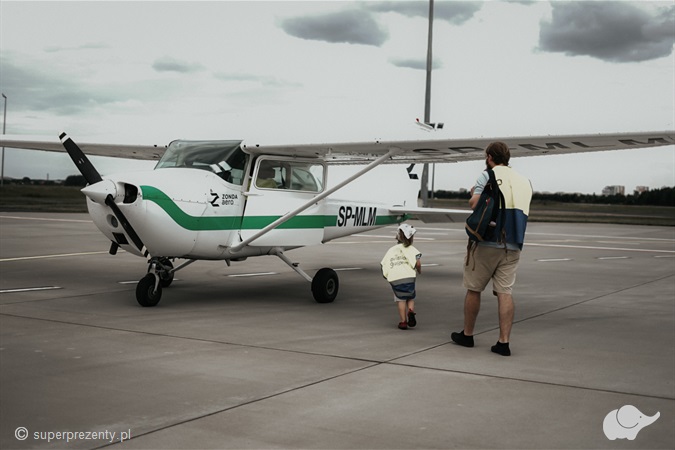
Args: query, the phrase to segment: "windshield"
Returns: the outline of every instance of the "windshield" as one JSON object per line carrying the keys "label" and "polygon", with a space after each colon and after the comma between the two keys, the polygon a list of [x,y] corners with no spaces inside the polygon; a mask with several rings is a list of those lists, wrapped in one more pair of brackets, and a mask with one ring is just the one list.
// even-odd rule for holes
{"label": "windshield", "polygon": [[178,167],[208,170],[215,173],[226,181],[233,184],[242,185],[247,156],[241,149],[240,145],[241,141],[192,141],[176,140],[171,143],[154,169],[173,168]]}

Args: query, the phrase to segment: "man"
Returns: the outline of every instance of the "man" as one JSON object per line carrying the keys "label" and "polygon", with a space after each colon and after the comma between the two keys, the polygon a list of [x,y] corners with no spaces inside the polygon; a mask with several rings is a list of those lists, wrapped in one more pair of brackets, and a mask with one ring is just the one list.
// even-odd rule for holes
{"label": "man", "polygon": [[[500,331],[498,342],[491,348],[492,352],[505,356],[510,356],[509,342],[515,307],[512,295],[520,253],[522,249],[532,193],[532,188],[529,180],[516,172],[508,166],[510,152],[508,146],[502,142],[492,142],[486,149],[486,167],[494,171],[495,177],[504,198],[506,210],[502,233],[497,233],[488,240],[478,242],[468,251],[463,280],[464,286],[467,290],[464,307],[464,330],[459,333],[452,333],[451,338],[455,343],[467,347],[474,347],[473,332],[480,308],[481,294],[491,279],[493,283],[493,293],[497,296]],[[469,206],[474,209],[489,178],[487,172],[482,172],[472,190],[472,196],[469,201]],[[500,228],[501,218],[498,218],[497,229]]]}

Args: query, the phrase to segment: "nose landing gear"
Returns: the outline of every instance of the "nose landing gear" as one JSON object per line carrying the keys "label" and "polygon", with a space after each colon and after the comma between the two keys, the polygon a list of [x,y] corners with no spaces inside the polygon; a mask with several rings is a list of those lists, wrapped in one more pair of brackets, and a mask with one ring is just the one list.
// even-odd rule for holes
{"label": "nose landing gear", "polygon": [[139,281],[136,288],[136,298],[138,303],[144,307],[152,307],[157,305],[161,299],[162,289],[170,286],[174,279],[174,273],[184,267],[185,267],[196,260],[189,260],[175,268],[169,258],[163,257],[159,258],[152,258],[149,263],[148,274]]}

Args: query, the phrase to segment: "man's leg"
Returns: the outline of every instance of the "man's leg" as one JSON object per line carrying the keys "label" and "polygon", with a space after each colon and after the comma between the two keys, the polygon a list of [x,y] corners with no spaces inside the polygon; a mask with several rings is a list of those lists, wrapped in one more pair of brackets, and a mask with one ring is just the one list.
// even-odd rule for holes
{"label": "man's leg", "polygon": [[481,297],[481,293],[476,291],[467,290],[464,307],[464,334],[471,337],[474,333],[474,328],[480,308]]}
{"label": "man's leg", "polygon": [[515,306],[512,295],[510,294],[498,293],[498,307],[500,331],[499,343],[507,343],[509,342],[511,330],[514,318]]}
{"label": "man's leg", "polygon": [[454,332],[450,335],[453,342],[465,347],[473,347],[474,345],[473,334],[476,321],[480,308],[481,293],[468,289],[465,297],[464,312],[464,328],[462,332]]}

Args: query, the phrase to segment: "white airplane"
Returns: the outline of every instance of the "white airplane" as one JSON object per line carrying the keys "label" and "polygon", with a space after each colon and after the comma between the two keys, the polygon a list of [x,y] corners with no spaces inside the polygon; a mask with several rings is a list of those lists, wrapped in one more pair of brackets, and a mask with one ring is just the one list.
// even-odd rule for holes
{"label": "white airplane", "polygon": [[[512,157],[652,147],[675,144],[675,131],[643,133],[429,140],[289,145],[251,145],[239,140],[223,141],[173,141],[167,147],[84,143],[78,145],[63,132],[58,140],[5,135],[0,137],[2,147],[51,151],[67,151],[89,185],[81,190],[87,198],[88,211],[94,223],[111,242],[110,253],[114,255],[119,248],[149,260],[148,272],[137,284],[136,297],[139,304],[146,307],[157,305],[164,289],[172,283],[175,272],[198,260],[242,261],[253,256],[276,255],[310,283],[314,299],[321,303],[332,302],[338,294],[339,282],[336,271],[323,267],[312,277],[286,256],[285,251],[305,246],[324,243],[334,239],[405,221],[413,216],[425,221],[463,221],[471,211],[368,203],[355,199],[339,199],[332,194],[383,163],[409,164],[453,162],[484,159],[484,148],[492,141],[501,140],[510,146]],[[158,161],[154,170],[101,176],[84,153],[94,155]],[[329,167],[337,164],[363,164],[363,168],[330,189],[326,188]],[[175,259],[186,260],[174,268]]]}

